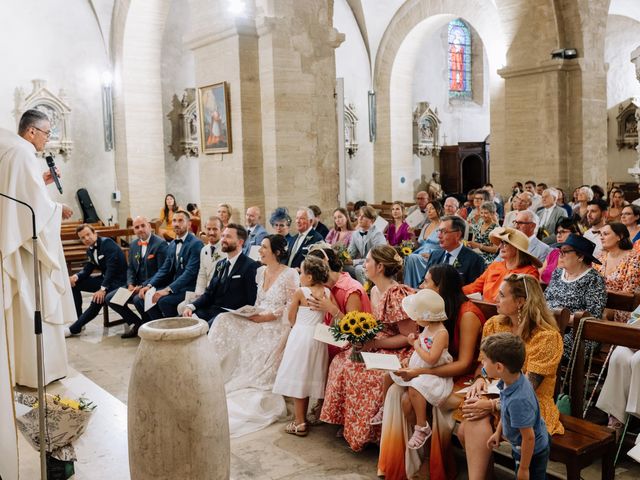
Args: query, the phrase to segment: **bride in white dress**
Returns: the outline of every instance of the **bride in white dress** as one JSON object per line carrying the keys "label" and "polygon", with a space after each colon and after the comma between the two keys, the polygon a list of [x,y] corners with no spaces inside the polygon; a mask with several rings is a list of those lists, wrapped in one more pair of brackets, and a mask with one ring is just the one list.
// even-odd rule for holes
{"label": "bride in white dress", "polygon": [[287,411],[283,396],[272,393],[272,389],[290,329],[287,314],[290,301],[299,285],[299,276],[296,270],[279,263],[286,254],[287,242],[281,235],[269,235],[263,240],[259,251],[263,266],[257,270],[256,279],[258,288],[255,306],[263,310],[260,314],[247,318],[230,313],[223,313],[217,317],[209,331],[208,336],[219,359],[226,393],[231,438],[236,437],[262,429],[286,415]]}

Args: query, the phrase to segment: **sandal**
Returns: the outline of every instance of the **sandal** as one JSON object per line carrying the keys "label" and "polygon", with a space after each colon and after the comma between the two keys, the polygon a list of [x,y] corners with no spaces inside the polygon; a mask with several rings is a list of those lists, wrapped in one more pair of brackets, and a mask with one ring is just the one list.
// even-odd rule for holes
{"label": "sandal", "polygon": [[430,426],[428,424],[423,427],[416,425],[414,428],[414,432],[411,438],[408,442],[407,445],[409,449],[416,450],[422,447],[430,437],[432,433]]}
{"label": "sandal", "polygon": [[319,424],[324,423],[320,420],[321,412],[323,404],[323,400],[319,399],[311,409],[307,416],[307,423],[312,426],[321,425]]}
{"label": "sandal", "polygon": [[302,437],[307,436],[309,432],[308,431],[306,423],[302,423],[298,425],[295,424],[295,420],[286,425],[285,430],[286,433]]}
{"label": "sandal", "polygon": [[370,421],[370,425],[379,425],[383,423],[384,409],[384,407],[381,407],[376,414]]}

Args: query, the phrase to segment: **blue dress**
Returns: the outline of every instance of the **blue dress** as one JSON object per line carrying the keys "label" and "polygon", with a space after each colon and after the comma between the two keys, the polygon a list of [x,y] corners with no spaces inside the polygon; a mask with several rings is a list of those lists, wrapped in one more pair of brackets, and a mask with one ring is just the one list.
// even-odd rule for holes
{"label": "blue dress", "polygon": [[418,248],[410,255],[404,258],[404,279],[403,283],[413,288],[418,288],[422,282],[427,271],[427,263],[429,261],[420,254],[424,253],[431,253],[440,248],[437,229],[436,229],[424,240],[424,233],[430,224],[426,224],[422,229],[418,238]]}

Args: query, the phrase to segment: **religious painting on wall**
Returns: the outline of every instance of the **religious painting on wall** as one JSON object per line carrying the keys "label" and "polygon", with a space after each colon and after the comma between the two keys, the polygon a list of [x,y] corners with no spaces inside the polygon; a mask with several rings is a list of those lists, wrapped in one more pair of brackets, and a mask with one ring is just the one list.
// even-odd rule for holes
{"label": "religious painting on wall", "polygon": [[232,149],[230,116],[228,87],[226,82],[221,82],[216,84],[199,88],[198,91],[202,152],[206,154],[225,153],[230,153]]}
{"label": "religious painting on wall", "polygon": [[450,22],[448,26],[448,42],[449,46],[448,53],[449,77],[449,93],[450,97],[471,97],[471,37],[469,28],[461,19],[457,19]]}

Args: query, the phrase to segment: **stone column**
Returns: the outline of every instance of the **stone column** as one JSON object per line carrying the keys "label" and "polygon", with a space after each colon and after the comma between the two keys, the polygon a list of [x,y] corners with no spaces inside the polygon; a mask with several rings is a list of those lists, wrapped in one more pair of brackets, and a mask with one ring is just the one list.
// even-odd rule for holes
{"label": "stone column", "polygon": [[333,1],[319,0],[256,0],[256,22],[259,39],[260,104],[262,113],[262,153],[264,164],[264,192],[266,213],[278,206],[288,206],[294,215],[296,206],[319,205],[325,213],[337,204],[339,190],[338,167],[338,138],[335,99],[335,50],[345,38],[333,28]]}
{"label": "stone column", "polygon": [[[638,143],[635,150],[639,153],[635,164],[632,168],[628,169],[628,173],[633,176],[636,182],[640,184],[640,99],[634,99],[634,101],[636,108],[635,118],[638,125],[637,129],[639,133],[638,139]],[[640,46],[631,53],[631,61],[635,66],[636,75],[636,79],[640,82]]]}
{"label": "stone column", "polygon": [[254,11],[252,2],[248,2],[247,10],[236,17],[229,9],[228,1],[191,0],[192,28],[184,40],[194,53],[196,86],[198,88],[226,81],[229,89],[232,153],[200,155],[200,186],[202,207],[209,212],[214,211],[217,204],[222,202],[229,203],[233,209],[233,220],[244,224],[244,213],[248,205],[264,206],[263,172],[261,144],[262,138],[260,95],[260,83],[258,63],[258,40],[253,19]]}

